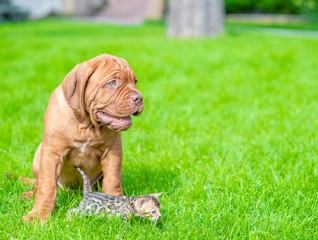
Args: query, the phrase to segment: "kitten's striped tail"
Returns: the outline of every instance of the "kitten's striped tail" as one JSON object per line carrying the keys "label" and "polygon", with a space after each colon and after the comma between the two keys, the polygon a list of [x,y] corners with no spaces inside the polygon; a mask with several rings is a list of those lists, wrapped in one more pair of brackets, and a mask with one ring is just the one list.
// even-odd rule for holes
{"label": "kitten's striped tail", "polygon": [[90,184],[90,180],[89,178],[82,169],[76,166],[74,167],[79,171],[83,178],[83,193],[84,195],[90,192],[92,192],[92,189]]}

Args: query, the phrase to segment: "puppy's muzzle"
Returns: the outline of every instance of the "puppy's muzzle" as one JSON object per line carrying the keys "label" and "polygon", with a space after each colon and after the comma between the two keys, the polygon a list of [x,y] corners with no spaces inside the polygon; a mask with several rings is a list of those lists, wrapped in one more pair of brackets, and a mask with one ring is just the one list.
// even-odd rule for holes
{"label": "puppy's muzzle", "polygon": [[139,93],[133,93],[130,97],[131,101],[132,99],[134,103],[138,106],[143,105],[143,96]]}

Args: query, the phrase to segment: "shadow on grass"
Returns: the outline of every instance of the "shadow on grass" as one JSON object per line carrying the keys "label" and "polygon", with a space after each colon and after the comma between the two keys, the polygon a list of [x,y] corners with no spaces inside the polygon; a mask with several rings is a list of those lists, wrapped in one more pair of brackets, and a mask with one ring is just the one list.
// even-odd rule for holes
{"label": "shadow on grass", "polygon": [[[159,192],[163,192],[163,198],[169,197],[170,193],[174,192],[182,185],[176,171],[169,170],[166,166],[156,170],[152,168],[150,164],[145,164],[137,168],[129,167],[123,175],[123,183],[124,195],[131,196],[136,196]],[[77,186],[77,188],[65,190],[58,188],[57,201],[51,220],[54,221],[65,221],[68,210],[78,206],[83,196],[81,188]],[[151,220],[140,217],[135,217],[129,220],[129,225],[134,226],[154,226],[159,229],[164,229],[164,219],[160,219],[154,223]],[[17,185],[16,188],[18,196],[21,196],[23,192],[32,189],[32,185],[22,183],[18,180],[14,179],[8,179],[3,176],[9,185]],[[35,200],[35,196],[31,199],[24,199],[17,204],[22,208],[23,214],[19,213],[22,216],[31,210]],[[92,221],[104,221],[102,222],[114,221],[113,218],[108,219],[104,218],[99,220],[99,218]],[[101,191],[101,187],[97,186],[93,191]],[[165,211],[163,208],[160,213],[165,216]]]}

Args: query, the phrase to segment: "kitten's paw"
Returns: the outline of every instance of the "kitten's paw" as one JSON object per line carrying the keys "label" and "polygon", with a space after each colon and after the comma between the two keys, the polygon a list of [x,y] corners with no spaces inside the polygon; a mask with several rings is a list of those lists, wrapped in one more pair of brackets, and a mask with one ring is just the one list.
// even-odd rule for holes
{"label": "kitten's paw", "polygon": [[66,219],[69,220],[71,220],[73,216],[77,213],[78,213],[78,210],[75,208],[70,209],[68,210]]}

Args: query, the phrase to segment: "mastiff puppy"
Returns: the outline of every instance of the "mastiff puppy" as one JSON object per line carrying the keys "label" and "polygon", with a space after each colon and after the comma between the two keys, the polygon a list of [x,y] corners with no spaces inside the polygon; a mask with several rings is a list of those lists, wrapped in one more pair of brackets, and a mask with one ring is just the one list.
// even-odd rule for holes
{"label": "mastiff puppy", "polygon": [[80,167],[92,179],[92,183],[102,180],[102,191],[107,194],[119,196],[123,194],[122,189],[122,149],[121,132],[130,128],[132,124],[131,115],[139,115],[144,110],[143,98],[136,86],[136,77],[129,64],[124,59],[111,55],[103,54],[92,59],[76,65],[71,72],[67,74],[62,84],[55,89],[50,97],[44,117],[44,129],[43,140],[36,150],[32,168],[35,179],[23,179],[36,185],[33,190],[22,194],[30,199],[36,193],[36,199],[33,208],[22,220],[26,221],[38,219],[44,221],[53,211],[55,204],[57,192],[57,186],[64,187],[78,186],[82,184],[82,178],[74,166]]}

